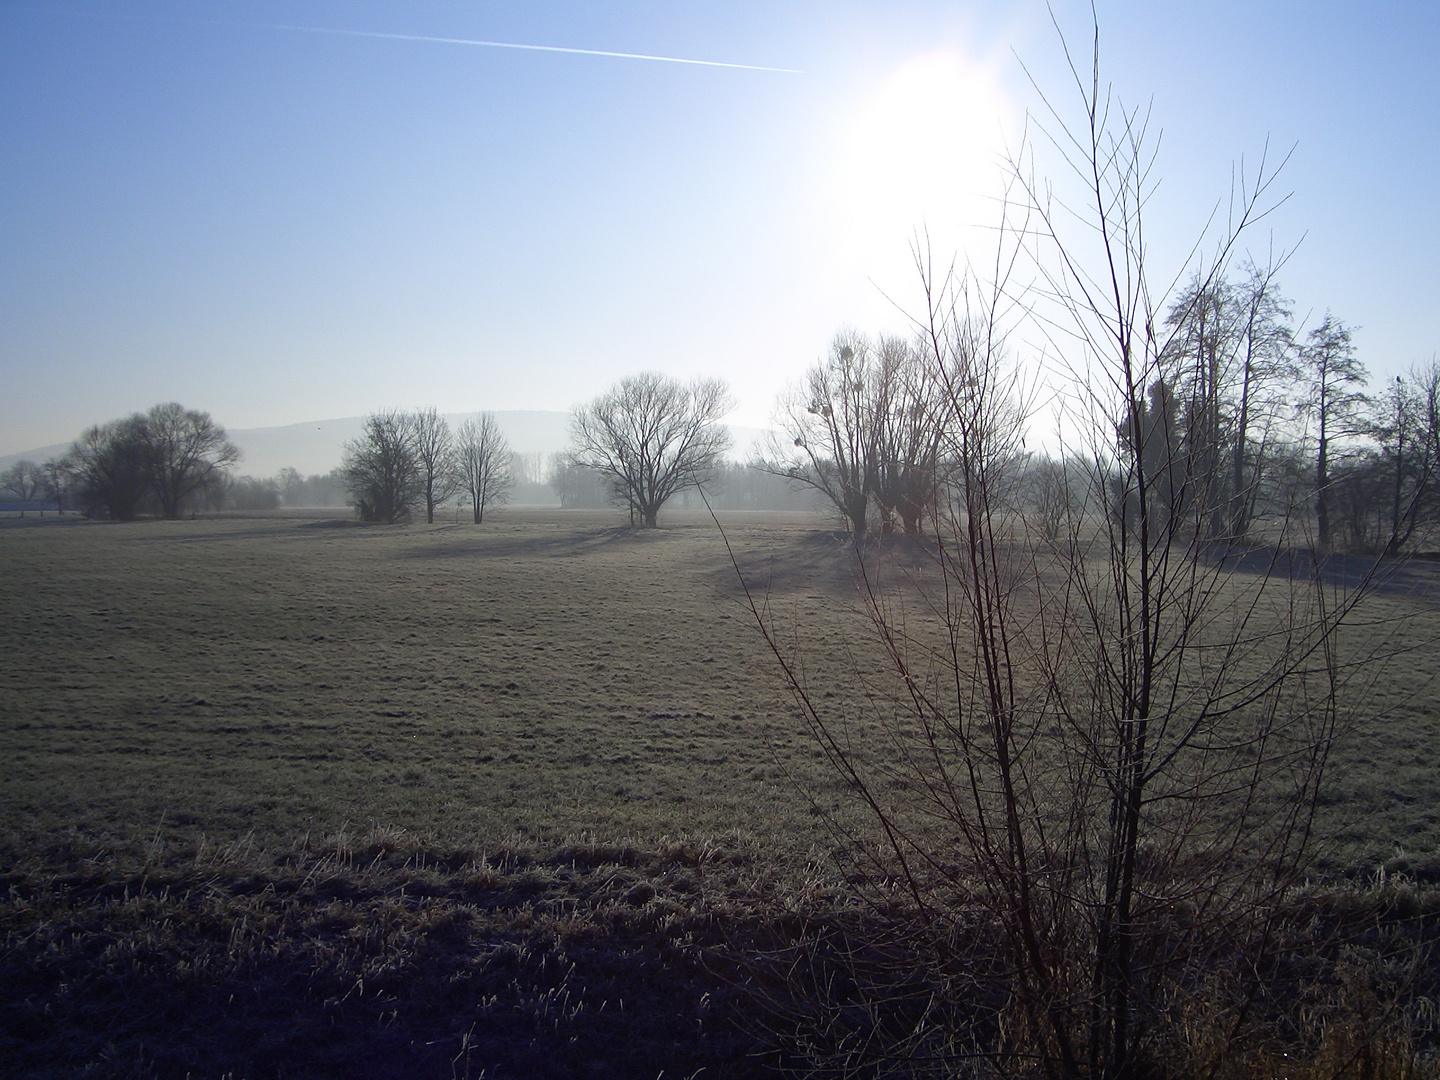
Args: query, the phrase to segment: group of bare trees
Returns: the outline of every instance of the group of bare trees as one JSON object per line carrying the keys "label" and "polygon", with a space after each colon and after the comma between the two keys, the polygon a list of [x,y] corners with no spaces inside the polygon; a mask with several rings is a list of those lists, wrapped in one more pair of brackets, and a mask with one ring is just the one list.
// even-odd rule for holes
{"label": "group of bare trees", "polygon": [[361,520],[389,523],[405,521],[423,508],[427,522],[433,523],[437,506],[458,495],[471,509],[474,523],[482,524],[486,509],[505,502],[514,484],[511,450],[492,413],[486,412],[464,422],[455,432],[434,407],[409,412],[386,410],[366,416],[361,436],[345,444],[341,474]]}
{"label": "group of bare trees", "polygon": [[45,501],[54,503],[57,509],[61,509],[61,502],[65,489],[58,459],[42,465],[27,459],[22,459],[0,474],[0,491],[8,492],[24,505],[43,497]]}
{"label": "group of bare trees", "polygon": [[926,515],[933,512],[941,470],[943,385],[943,364],[936,364],[935,343],[919,334],[913,341],[886,335],[874,341],[856,331],[837,334],[826,359],[811,367],[802,382],[781,396],[776,412],[784,441],[775,437],[758,465],[816,491],[833,504],[857,539],[865,534],[877,512],[884,532],[892,531],[897,521],[909,535],[918,533]]}
{"label": "group of bare trees", "polygon": [[64,455],[41,464],[23,460],[8,470],[0,482],[25,502],[39,495],[60,507],[73,502],[90,515],[129,521],[144,511],[173,519],[215,494],[224,485],[227,469],[240,459],[240,451],[227,439],[225,431],[206,412],[188,409],[174,402],[155,405],[150,411],[88,428]]}
{"label": "group of bare trees", "polygon": [[[1117,439],[1147,458],[1153,477],[1147,496],[1155,507],[1185,517],[1209,541],[1273,540],[1274,524],[1300,514],[1312,527],[1319,549],[1394,553],[1440,519],[1440,495],[1434,483],[1440,458],[1440,369],[1433,361],[1399,377],[1377,398],[1363,392],[1371,377],[1355,351],[1352,329],[1330,313],[1303,337],[1292,326],[1288,302],[1279,293],[1273,269],[1246,264],[1236,279],[1213,273],[1207,280],[1194,279],[1169,307],[1156,371],[1134,416],[1117,428]],[[1134,521],[1133,497],[1115,510]],[[1052,492],[1032,488],[1032,497],[1049,498]]]}
{"label": "group of bare trees", "polygon": [[[1243,261],[1235,273],[1195,274],[1157,320],[1155,364],[1131,414],[1112,420],[1118,453],[1142,457],[1150,474],[1144,494],[1150,513],[1178,514],[1210,541],[1255,539],[1254,524],[1302,512],[1311,518],[1319,548],[1395,552],[1440,519],[1440,368],[1434,361],[1400,377],[1374,399],[1363,392],[1370,376],[1355,352],[1352,329],[1329,313],[1303,337],[1294,327],[1290,303],[1279,290],[1276,267]],[[827,355],[779,399],[776,418],[784,437],[773,439],[759,466],[818,492],[833,505],[857,540],[878,520],[882,530],[920,534],[956,472],[947,448],[954,444],[954,396],[967,391],[954,372],[984,345],[971,321],[951,318],[942,341],[935,325],[920,319],[911,339],[844,331],[836,336]],[[1084,469],[1028,452],[1017,444],[1007,499],[1030,506],[1033,526],[1053,542],[1075,506]],[[1138,520],[1136,498],[1111,463],[1112,511],[1131,524]]]}
{"label": "group of bare trees", "polygon": [[1322,550],[1397,551],[1440,513],[1433,480],[1440,461],[1440,368],[1433,362],[1400,377],[1376,399],[1363,392],[1371,377],[1356,353],[1352,329],[1330,313],[1303,337],[1293,327],[1289,302],[1279,293],[1275,268],[1245,263],[1237,277],[1197,275],[1169,307],[1164,324],[1168,331],[1141,424],[1148,453],[1163,456],[1166,464],[1158,486],[1176,488],[1175,509],[1206,516],[1196,524],[1210,539],[1247,537],[1258,515],[1274,519],[1306,507],[1313,516],[1315,542]]}

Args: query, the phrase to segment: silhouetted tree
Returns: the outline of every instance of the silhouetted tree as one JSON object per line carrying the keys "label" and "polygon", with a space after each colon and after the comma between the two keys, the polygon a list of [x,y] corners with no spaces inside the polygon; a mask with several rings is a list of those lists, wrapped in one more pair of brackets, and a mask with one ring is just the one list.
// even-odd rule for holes
{"label": "silhouetted tree", "polygon": [[415,452],[420,468],[427,522],[433,524],[435,507],[455,492],[457,480],[454,439],[448,424],[434,406],[415,411],[410,417]]}
{"label": "silhouetted tree", "polygon": [[73,479],[65,457],[51,458],[40,466],[42,474],[42,488],[48,498],[55,502],[59,513],[63,514],[66,500],[69,495]]}
{"label": "silhouetted tree", "polygon": [[730,434],[720,421],[733,405],[726,386],[721,380],[697,379],[687,384],[651,371],[623,379],[614,388],[584,406],[576,408],[571,419],[572,458],[576,464],[594,470],[609,483],[614,499],[625,503],[646,528],[655,528],[660,509],[678,491],[703,484],[731,444]]}
{"label": "silhouetted tree", "polygon": [[140,428],[149,456],[148,468],[150,484],[162,515],[170,519],[178,518],[188,500],[219,480],[224,469],[238,461],[241,455],[239,449],[227,440],[224,428],[214,422],[207,412],[186,409],[177,402],[155,405],[144,417]]}
{"label": "silhouetted tree", "polygon": [[149,488],[151,454],[145,431],[146,416],[137,413],[128,418],[90,427],[74,443],[65,460],[88,516],[104,514],[121,521],[133,520],[140,509]]}
{"label": "silhouetted tree", "polygon": [[513,485],[512,454],[493,412],[483,412],[475,419],[465,421],[459,429],[454,450],[455,469],[458,485],[471,502],[474,524],[482,524],[485,507],[505,502]]}
{"label": "silhouetted tree", "polygon": [[1301,363],[1307,393],[1301,407],[1316,426],[1314,491],[1318,546],[1323,550],[1331,544],[1330,498],[1329,493],[1333,443],[1363,433],[1362,410],[1368,400],[1360,389],[1368,382],[1368,373],[1356,355],[1350,328],[1327,312],[1320,326],[1310,332],[1301,351]]}
{"label": "silhouetted tree", "polygon": [[361,520],[389,523],[407,520],[424,498],[423,473],[415,442],[414,425],[409,415],[395,409],[367,415],[361,436],[345,444],[342,467],[346,487]]}

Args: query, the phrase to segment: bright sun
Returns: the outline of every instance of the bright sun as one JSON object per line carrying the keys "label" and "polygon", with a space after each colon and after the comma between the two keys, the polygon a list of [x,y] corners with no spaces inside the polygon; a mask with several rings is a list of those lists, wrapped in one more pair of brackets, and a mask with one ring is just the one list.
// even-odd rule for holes
{"label": "bright sun", "polygon": [[938,50],[911,58],[891,73],[859,109],[847,127],[834,174],[837,218],[837,259],[847,273],[860,272],[888,292],[915,278],[908,245],[917,231],[928,230],[937,262],[963,250],[981,227],[995,224],[1010,110],[1005,95],[990,71],[952,50]]}

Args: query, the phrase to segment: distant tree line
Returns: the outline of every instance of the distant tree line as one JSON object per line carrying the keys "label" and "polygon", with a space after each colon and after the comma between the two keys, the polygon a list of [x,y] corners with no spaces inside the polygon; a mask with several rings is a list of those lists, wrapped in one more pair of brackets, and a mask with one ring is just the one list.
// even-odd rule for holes
{"label": "distant tree line", "polygon": [[[1318,547],[1329,550],[1398,551],[1440,518],[1440,366],[1434,361],[1413,369],[1373,396],[1364,392],[1371,378],[1355,352],[1352,328],[1330,314],[1302,337],[1271,269],[1246,264],[1235,274],[1193,280],[1168,308],[1156,374],[1130,415],[1114,417],[1114,449],[1109,461],[1077,463],[1019,451],[1011,462],[996,463],[992,481],[1052,541],[1081,505],[1074,488],[1097,467],[1113,471],[1111,512],[1133,524],[1141,519],[1135,499],[1148,500],[1147,521],[1178,514],[1204,538],[1213,541],[1251,538],[1257,522],[1304,512],[1312,522]],[[955,397],[986,391],[946,372],[984,349],[979,325],[951,328],[955,341],[839,333],[828,352],[777,404],[778,434],[752,466],[814,490],[830,504],[858,539],[871,529],[922,533],[960,465],[958,450],[969,436],[948,427],[945,418],[963,415],[994,426],[1019,422],[1001,407],[956,409]],[[1128,459],[1141,459],[1148,480],[1142,495],[1121,473]]]}
{"label": "distant tree line", "polygon": [[263,511],[289,507],[338,507],[347,505],[348,495],[340,469],[336,468],[328,473],[304,476],[294,467],[285,467],[272,477],[238,476],[227,480],[220,505],[216,507],[244,511]]}

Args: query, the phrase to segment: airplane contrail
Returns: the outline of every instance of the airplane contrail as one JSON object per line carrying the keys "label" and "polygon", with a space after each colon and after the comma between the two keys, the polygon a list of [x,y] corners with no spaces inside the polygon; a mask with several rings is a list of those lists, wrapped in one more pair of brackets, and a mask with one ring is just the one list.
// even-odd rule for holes
{"label": "airplane contrail", "polygon": [[282,24],[259,24],[263,28],[311,33],[473,46],[606,57],[790,74],[804,74],[802,70],[776,67],[636,53],[483,40]]}

